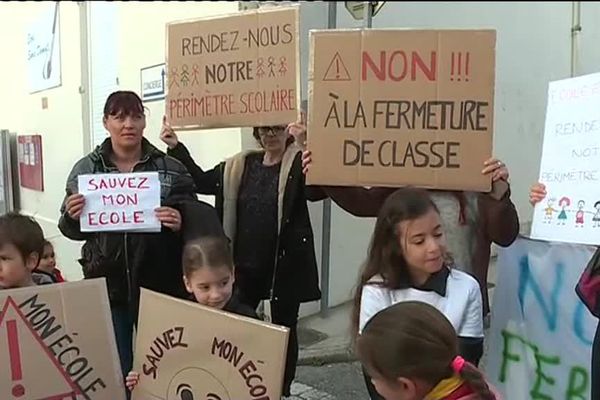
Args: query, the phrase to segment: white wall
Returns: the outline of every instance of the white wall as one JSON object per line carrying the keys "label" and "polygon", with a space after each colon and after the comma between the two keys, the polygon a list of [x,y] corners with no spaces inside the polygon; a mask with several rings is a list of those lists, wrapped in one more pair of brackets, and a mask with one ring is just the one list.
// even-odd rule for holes
{"label": "white wall", "polygon": [[597,23],[600,21],[600,4],[597,2],[579,2],[581,8],[580,12],[581,20],[580,24],[582,29],[576,36],[577,40],[575,46],[576,51],[575,56],[575,75],[580,75],[598,72],[600,71],[600,51],[598,51],[598,45],[600,37],[600,24]]}
{"label": "white wall", "polygon": [[[0,5],[0,53],[4,55],[0,77],[0,126],[20,134],[42,134],[45,192],[38,192],[27,189],[20,189],[21,206],[24,212],[35,215],[47,235],[55,245],[60,264],[64,269],[68,278],[72,279],[79,276],[79,268],[75,262],[80,247],[61,238],[57,228],[59,209],[64,193],[64,183],[74,161],[83,155],[83,133],[79,87],[81,83],[79,26],[79,10],[76,3],[67,2],[61,3],[60,14],[62,86],[34,94],[29,94],[26,70],[26,34],[28,26],[37,18],[42,8],[39,3],[28,2],[24,3],[4,3]],[[42,110],[42,97],[48,98],[48,109]]]}
{"label": "white wall", "polygon": [[[118,2],[119,28],[122,33],[121,44],[117,53],[119,60],[119,80],[121,88],[140,92],[140,69],[165,62],[165,53],[166,23],[181,20],[199,18],[207,16],[234,13],[238,11],[238,2],[218,1],[216,2],[154,2],[150,3],[132,2]],[[204,168],[211,168],[227,157],[239,152],[243,147],[239,128],[212,130],[179,132],[179,138],[190,150],[197,163]],[[149,111],[145,136],[162,150],[166,148],[158,138],[165,108],[165,101],[154,101],[145,104]],[[214,197],[201,197],[205,201],[214,204]]]}

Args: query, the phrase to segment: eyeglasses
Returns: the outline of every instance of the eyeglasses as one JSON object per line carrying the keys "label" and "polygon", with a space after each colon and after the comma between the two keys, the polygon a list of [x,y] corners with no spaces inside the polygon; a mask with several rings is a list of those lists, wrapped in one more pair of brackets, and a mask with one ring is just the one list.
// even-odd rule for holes
{"label": "eyeglasses", "polygon": [[258,128],[258,132],[260,136],[266,136],[270,134],[275,135],[276,135],[280,134],[284,132],[286,128],[286,126],[271,126],[269,127],[260,127]]}

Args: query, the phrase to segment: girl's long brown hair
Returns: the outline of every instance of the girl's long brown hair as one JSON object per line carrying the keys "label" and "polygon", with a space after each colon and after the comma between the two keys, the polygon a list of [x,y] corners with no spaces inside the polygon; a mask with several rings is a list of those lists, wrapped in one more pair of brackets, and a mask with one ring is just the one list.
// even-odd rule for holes
{"label": "girl's long brown hair", "polygon": [[369,249],[367,259],[363,266],[359,279],[354,297],[354,302],[352,316],[352,336],[355,340],[358,332],[362,290],[365,284],[374,276],[379,274],[383,278],[385,287],[392,289],[406,288],[410,286],[410,278],[408,268],[399,244],[401,239],[399,229],[399,224],[404,221],[417,219],[432,210],[438,211],[436,205],[431,199],[426,190],[410,188],[401,188],[388,197],[381,208],[376,222]]}
{"label": "girl's long brown hair", "polygon": [[[420,380],[433,387],[443,380],[452,377],[454,372],[451,365],[458,353],[458,339],[454,328],[445,316],[434,307],[426,303],[415,301],[407,301],[398,303],[379,312],[367,323],[356,344],[358,356],[369,375],[392,382],[401,377]],[[460,376],[478,396],[479,400],[494,400],[495,398],[484,378],[477,368],[467,363],[460,372]]]}

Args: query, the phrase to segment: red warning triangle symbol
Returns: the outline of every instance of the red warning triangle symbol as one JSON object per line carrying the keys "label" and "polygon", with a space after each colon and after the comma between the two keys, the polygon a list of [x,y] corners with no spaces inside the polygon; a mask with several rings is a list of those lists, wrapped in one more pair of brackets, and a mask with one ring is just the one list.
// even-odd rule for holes
{"label": "red warning triangle symbol", "polygon": [[74,399],[82,392],[69,376],[49,349],[45,346],[43,342],[12,298],[8,296],[0,312],[0,399],[17,400],[29,399],[34,400],[53,400]]}
{"label": "red warning triangle symbol", "polygon": [[323,81],[350,81],[351,79],[348,71],[342,60],[342,59],[338,52],[336,52],[329,65],[324,76]]}

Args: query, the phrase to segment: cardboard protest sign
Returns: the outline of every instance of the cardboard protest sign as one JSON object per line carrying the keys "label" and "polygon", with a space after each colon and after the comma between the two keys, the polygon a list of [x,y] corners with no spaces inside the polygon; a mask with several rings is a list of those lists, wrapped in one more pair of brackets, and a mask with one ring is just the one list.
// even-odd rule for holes
{"label": "cardboard protest sign", "polygon": [[115,231],[160,232],[161,224],[155,213],[155,209],[160,207],[160,191],[161,187],[157,171],[147,173],[113,174],[79,175],[78,180],[78,191],[85,196],[85,206],[80,220],[81,232]]}
{"label": "cardboard protest sign", "polygon": [[536,205],[532,226],[532,237],[545,240],[599,245],[600,239],[600,73],[583,76],[549,83],[545,129],[539,181],[546,185],[547,195],[544,201]]}
{"label": "cardboard protest sign", "polygon": [[140,305],[140,315],[133,368],[140,373],[140,381],[133,393],[133,400],[161,399],[166,400],[193,399],[224,400],[239,400],[243,399],[270,400],[280,399],[289,329],[224,312],[142,289]]}
{"label": "cardboard protest sign", "polygon": [[399,186],[412,185],[429,188],[483,191],[490,191],[491,177],[482,176],[483,163],[492,153],[495,72],[495,31],[412,30],[329,30],[311,32],[311,48],[309,82],[308,146],[312,153],[312,164],[307,178],[309,184],[365,186]]}
{"label": "cardboard protest sign", "polygon": [[21,289],[0,290],[0,399],[34,399],[121,400],[125,399],[123,379],[116,347],[104,279],[97,279],[71,283],[39,286]]}
{"label": "cardboard protest sign", "polygon": [[300,96],[298,24],[298,6],[253,10],[230,15],[167,24],[167,89],[166,112],[173,128],[184,129],[275,125],[286,124],[298,120],[299,115],[298,106]]}

